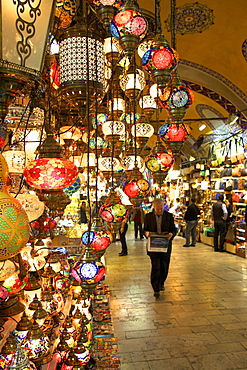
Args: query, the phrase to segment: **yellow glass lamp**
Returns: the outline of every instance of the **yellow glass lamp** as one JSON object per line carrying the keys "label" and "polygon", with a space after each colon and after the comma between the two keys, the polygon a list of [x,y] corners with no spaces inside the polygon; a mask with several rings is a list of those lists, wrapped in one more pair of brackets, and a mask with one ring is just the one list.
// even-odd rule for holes
{"label": "yellow glass lamp", "polygon": [[8,168],[7,163],[3,156],[0,153],[0,261],[5,260],[19,253],[21,249],[25,246],[29,238],[29,221],[26,213],[23,209],[18,201],[8,193],[6,183],[8,176]]}

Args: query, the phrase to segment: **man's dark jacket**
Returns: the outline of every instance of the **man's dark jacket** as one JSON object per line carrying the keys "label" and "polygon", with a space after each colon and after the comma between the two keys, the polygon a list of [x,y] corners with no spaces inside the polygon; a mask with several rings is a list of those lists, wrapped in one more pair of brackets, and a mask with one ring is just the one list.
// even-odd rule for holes
{"label": "man's dark jacket", "polygon": [[[174,219],[172,214],[166,211],[163,211],[162,217],[161,232],[168,232],[173,234],[173,236],[171,240],[175,237],[176,233],[176,227],[175,229]],[[153,232],[157,232],[157,229],[156,216],[154,211],[151,212],[145,215],[144,226],[144,232],[146,231]]]}

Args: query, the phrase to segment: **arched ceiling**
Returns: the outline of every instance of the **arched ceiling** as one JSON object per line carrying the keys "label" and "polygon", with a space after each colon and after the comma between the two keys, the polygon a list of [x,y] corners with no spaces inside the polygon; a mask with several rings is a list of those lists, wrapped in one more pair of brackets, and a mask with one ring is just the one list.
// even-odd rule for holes
{"label": "arched ceiling", "polygon": [[[244,31],[246,22],[246,0],[238,0],[234,1],[226,0],[203,0],[188,3],[184,0],[176,0],[176,7],[177,16],[176,21],[177,28],[176,37],[176,48],[180,57],[179,72],[180,76],[194,92],[195,100],[193,106],[188,109],[185,120],[192,120],[187,122],[192,129],[191,134],[193,139],[187,144],[192,146],[193,140],[202,134],[211,134],[218,126],[228,125],[228,131],[232,133],[247,127],[247,86],[246,82],[247,68],[247,35]],[[168,30],[169,18],[171,11],[171,1],[160,0],[163,32],[168,42],[171,42],[171,34]],[[155,0],[138,0],[139,7],[154,13],[155,5]],[[232,113],[236,113],[241,117],[235,125],[229,126],[228,121],[219,117],[227,117]],[[202,132],[198,130],[198,121],[193,120],[193,119],[207,118],[206,127]],[[212,117],[220,119],[210,121]]]}

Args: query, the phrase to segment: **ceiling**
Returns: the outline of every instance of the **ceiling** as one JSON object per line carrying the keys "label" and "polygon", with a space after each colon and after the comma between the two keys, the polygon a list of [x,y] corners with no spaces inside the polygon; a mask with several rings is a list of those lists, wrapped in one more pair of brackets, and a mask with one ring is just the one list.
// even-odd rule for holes
{"label": "ceiling", "polygon": [[[218,137],[225,138],[231,134],[247,127],[247,86],[246,82],[247,68],[247,37],[243,26],[246,22],[246,0],[231,1],[227,0],[211,0],[188,3],[184,0],[176,0],[176,48],[180,57],[180,63],[178,69],[181,79],[193,90],[195,99],[194,104],[188,109],[184,120],[191,128],[191,137],[186,144],[185,151],[192,150],[192,145],[201,134],[211,134],[207,141],[216,138],[212,133],[217,133]],[[170,1],[161,0],[161,19],[164,35],[171,44],[171,34],[166,26],[170,24],[168,20],[171,11]],[[154,13],[155,0],[138,0],[139,7]],[[222,118],[227,117],[232,113],[238,114],[239,118],[236,124],[228,126],[230,121]],[[201,118],[205,119],[205,130],[199,131],[198,126],[201,121],[192,121]],[[208,118],[216,118],[211,120]]]}

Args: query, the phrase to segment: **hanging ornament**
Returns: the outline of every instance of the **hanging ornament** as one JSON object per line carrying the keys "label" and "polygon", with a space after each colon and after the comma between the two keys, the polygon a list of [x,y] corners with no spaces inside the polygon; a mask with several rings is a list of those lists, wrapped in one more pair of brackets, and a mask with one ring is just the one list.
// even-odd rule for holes
{"label": "hanging ornament", "polygon": [[17,199],[14,198],[8,193],[6,183],[8,176],[8,169],[6,161],[0,153],[0,261],[5,260],[19,253],[20,250],[24,247],[27,242],[29,238],[29,221],[26,213],[21,206]]}

